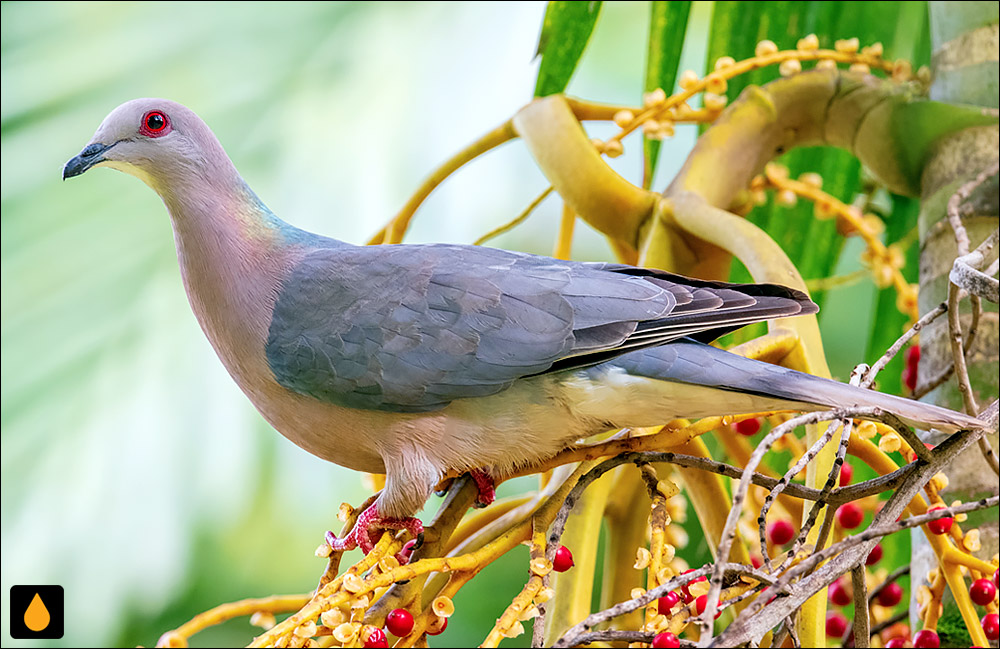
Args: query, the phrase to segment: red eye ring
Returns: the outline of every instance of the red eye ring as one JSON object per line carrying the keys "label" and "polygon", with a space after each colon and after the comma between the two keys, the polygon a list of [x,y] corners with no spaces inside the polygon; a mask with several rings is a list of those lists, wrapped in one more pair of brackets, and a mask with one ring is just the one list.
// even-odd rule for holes
{"label": "red eye ring", "polygon": [[151,110],[144,115],[140,124],[139,133],[148,137],[160,137],[169,133],[172,128],[169,119],[166,114],[159,110]]}

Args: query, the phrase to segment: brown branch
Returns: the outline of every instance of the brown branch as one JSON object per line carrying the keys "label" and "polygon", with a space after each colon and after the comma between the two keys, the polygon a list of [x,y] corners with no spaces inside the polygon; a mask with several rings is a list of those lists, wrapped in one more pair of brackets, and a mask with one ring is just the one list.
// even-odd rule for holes
{"label": "brown branch", "polygon": [[[854,603],[854,611],[853,632],[856,646],[866,648],[870,646],[869,601],[867,596],[866,573],[864,564],[858,564],[851,569],[851,574]],[[842,642],[843,646],[847,642]]]}

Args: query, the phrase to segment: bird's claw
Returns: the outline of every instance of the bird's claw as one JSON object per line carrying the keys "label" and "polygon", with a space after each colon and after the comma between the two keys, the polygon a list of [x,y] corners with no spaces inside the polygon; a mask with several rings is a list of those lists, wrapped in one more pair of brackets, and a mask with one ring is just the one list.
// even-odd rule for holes
{"label": "bird's claw", "polygon": [[[325,537],[327,543],[333,551],[342,551],[351,550],[359,547],[365,555],[372,551],[384,532],[388,530],[407,530],[417,541],[413,549],[422,545],[424,528],[420,520],[413,517],[382,517],[374,504],[360,514],[351,532],[339,539],[332,531],[327,531]],[[404,558],[400,552],[397,556],[401,564],[407,563],[408,556]]]}
{"label": "bird's claw", "polygon": [[496,497],[495,482],[493,478],[487,471],[480,469],[475,469],[469,472],[476,485],[478,490],[478,495],[474,505],[475,508],[484,508],[493,503]]}

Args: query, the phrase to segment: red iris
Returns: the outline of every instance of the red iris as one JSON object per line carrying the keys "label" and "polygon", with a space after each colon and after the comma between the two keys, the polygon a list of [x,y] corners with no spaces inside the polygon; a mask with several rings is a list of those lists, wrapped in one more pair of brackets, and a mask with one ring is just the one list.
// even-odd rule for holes
{"label": "red iris", "polygon": [[143,117],[139,130],[140,134],[150,137],[159,137],[168,133],[171,129],[169,120],[166,114],[158,110],[153,110],[146,113]]}

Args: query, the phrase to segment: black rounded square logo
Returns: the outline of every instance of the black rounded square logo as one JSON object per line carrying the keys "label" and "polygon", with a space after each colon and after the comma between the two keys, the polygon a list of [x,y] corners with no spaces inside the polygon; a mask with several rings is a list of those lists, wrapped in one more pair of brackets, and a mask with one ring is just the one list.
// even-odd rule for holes
{"label": "black rounded square logo", "polygon": [[58,639],[64,636],[64,591],[61,585],[17,585],[10,588],[10,636],[15,639]]}

